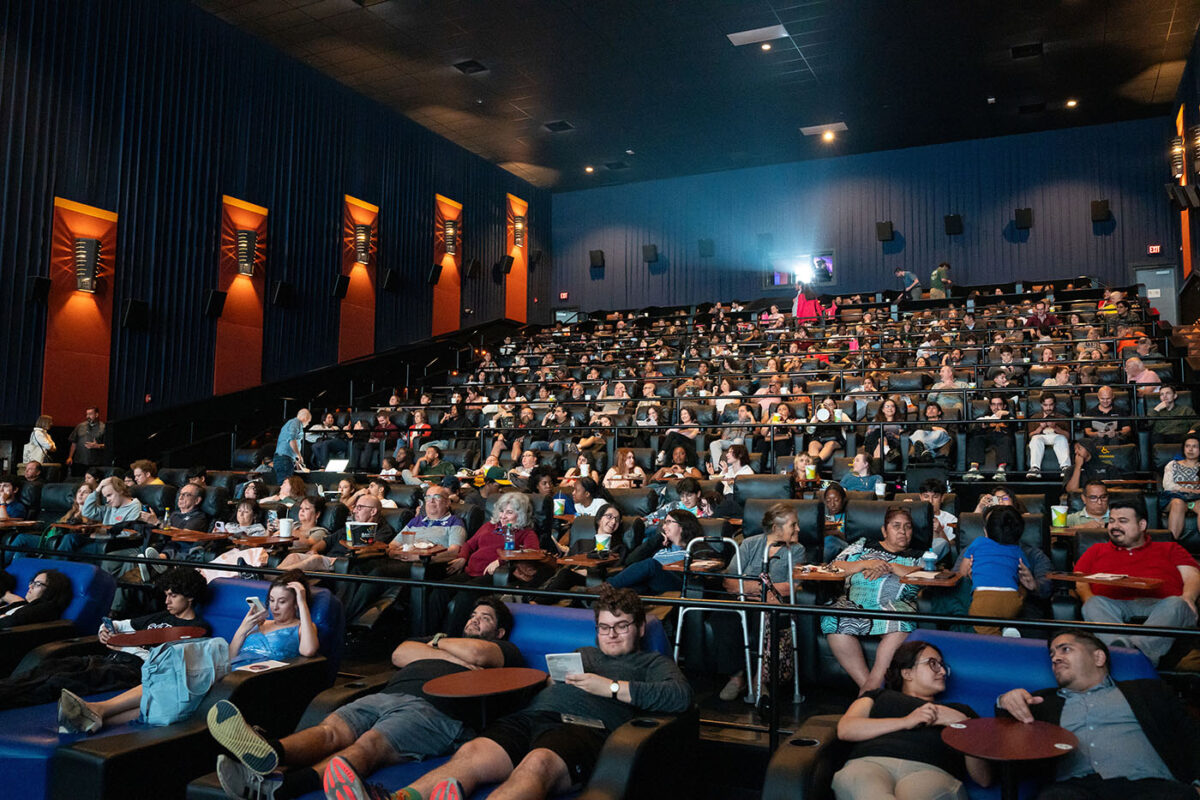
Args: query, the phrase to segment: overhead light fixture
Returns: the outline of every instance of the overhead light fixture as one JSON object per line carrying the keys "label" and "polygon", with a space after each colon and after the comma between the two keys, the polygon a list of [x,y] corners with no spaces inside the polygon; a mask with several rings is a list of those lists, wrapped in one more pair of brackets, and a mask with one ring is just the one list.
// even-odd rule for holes
{"label": "overhead light fixture", "polygon": [[822,135],[822,139],[826,142],[831,142],[835,140],[836,136],[833,130],[826,130]]}
{"label": "overhead light fixture", "polygon": [[94,294],[96,287],[100,246],[100,240],[92,238],[76,238],[74,252],[74,261],[76,280],[76,290]]}
{"label": "overhead light fixture", "polygon": [[1068,99],[1065,104],[1067,108],[1074,108],[1078,106],[1078,101],[1074,99]]}
{"label": "overhead light fixture", "polygon": [[457,255],[458,220],[446,219],[443,224],[444,244],[445,253],[449,255]]}
{"label": "overhead light fixture", "polygon": [[526,222],[526,217],[522,215],[514,216],[514,245],[517,247],[523,247],[525,244]]}
{"label": "overhead light fixture", "polygon": [[820,125],[808,126],[803,126],[799,129],[804,136],[821,136],[823,139],[828,132],[834,134],[849,130],[844,122],[837,122]]}
{"label": "overhead light fixture", "polygon": [[771,41],[786,38],[790,35],[784,25],[775,25],[727,34],[727,37],[735,47]]}
{"label": "overhead light fixture", "polygon": [[1200,124],[1187,129],[1187,140],[1191,150],[1193,162],[1193,170],[1200,174]]}
{"label": "overhead light fixture", "polygon": [[594,171],[594,167],[590,165],[586,166],[585,165],[584,171],[589,174],[593,173]]}
{"label": "overhead light fixture", "polygon": [[365,224],[354,225],[354,244],[356,256],[356,262],[362,264],[368,264],[369,262],[372,226]]}
{"label": "overhead light fixture", "polygon": [[1171,141],[1170,159],[1172,171],[1172,176],[1177,180],[1182,178],[1184,174],[1184,141],[1182,137],[1174,137]]}
{"label": "overhead light fixture", "polygon": [[986,99],[987,104],[990,105],[995,105],[996,103],[996,97],[994,96],[988,96]]}
{"label": "overhead light fixture", "polygon": [[761,49],[764,51],[769,51],[773,48],[770,42],[763,42],[761,45]]}
{"label": "overhead light fixture", "polygon": [[253,276],[256,257],[257,231],[251,230],[239,229],[236,233],[237,267],[240,275]]}
{"label": "overhead light fixture", "polygon": [[628,155],[635,155],[635,151],[632,149],[626,149],[625,153]]}

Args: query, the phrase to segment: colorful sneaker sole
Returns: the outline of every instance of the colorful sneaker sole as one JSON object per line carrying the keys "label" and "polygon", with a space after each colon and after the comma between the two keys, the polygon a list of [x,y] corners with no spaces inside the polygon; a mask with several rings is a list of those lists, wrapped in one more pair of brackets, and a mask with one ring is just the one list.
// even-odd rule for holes
{"label": "colorful sneaker sole", "polygon": [[263,737],[249,725],[235,705],[225,700],[220,700],[210,709],[207,716],[208,727],[215,740],[232,753],[234,757],[248,768],[261,775],[270,774],[278,768],[278,755]]}

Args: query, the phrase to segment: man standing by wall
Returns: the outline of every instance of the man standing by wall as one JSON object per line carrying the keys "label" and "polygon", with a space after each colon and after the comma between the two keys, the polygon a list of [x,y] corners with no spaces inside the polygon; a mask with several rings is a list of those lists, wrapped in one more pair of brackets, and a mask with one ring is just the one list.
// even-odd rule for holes
{"label": "man standing by wall", "polygon": [[306,408],[301,408],[297,413],[296,417],[284,424],[279,435],[275,452],[273,464],[277,483],[282,484],[284,480],[294,474],[296,466],[304,466],[301,448],[303,439],[304,429],[311,421],[311,412]]}
{"label": "man standing by wall", "polygon": [[86,409],[84,421],[75,426],[69,437],[70,447],[66,460],[66,465],[71,468],[71,475],[83,474],[89,467],[102,465],[106,454],[105,438],[106,426],[100,419],[99,408],[94,406]]}

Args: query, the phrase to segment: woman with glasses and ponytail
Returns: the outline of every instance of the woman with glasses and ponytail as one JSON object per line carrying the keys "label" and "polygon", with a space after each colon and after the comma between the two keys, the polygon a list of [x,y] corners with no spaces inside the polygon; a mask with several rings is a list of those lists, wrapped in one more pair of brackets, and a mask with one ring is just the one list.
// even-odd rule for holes
{"label": "woman with glasses and ponytail", "polygon": [[852,743],[848,761],[833,777],[833,789],[837,800],[862,800],[881,797],[968,798],[962,781],[967,776],[984,787],[992,780],[987,762],[960,754],[942,742],[941,728],[978,716],[970,707],[959,703],[938,704],[937,697],[944,691],[950,670],[938,648],[925,642],[907,641],[897,648],[885,675],[885,688],[868,691],[851,704],[836,726],[839,739]]}

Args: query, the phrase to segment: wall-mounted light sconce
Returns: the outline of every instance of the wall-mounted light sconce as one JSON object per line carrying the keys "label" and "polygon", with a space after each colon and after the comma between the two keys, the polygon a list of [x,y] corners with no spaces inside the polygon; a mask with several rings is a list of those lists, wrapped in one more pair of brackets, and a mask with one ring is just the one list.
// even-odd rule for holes
{"label": "wall-mounted light sconce", "polygon": [[523,247],[525,244],[526,224],[526,220],[525,216],[514,216],[514,245],[517,247]]}
{"label": "wall-mounted light sconce", "polygon": [[1200,124],[1187,129],[1187,146],[1190,150],[1192,159],[1193,171],[1200,174]]}
{"label": "wall-mounted light sconce", "polygon": [[74,260],[77,290],[92,293],[96,291],[100,246],[100,240],[92,238],[79,238],[75,239]]}
{"label": "wall-mounted light sconce", "polygon": [[449,255],[457,255],[458,220],[444,220],[443,226],[445,253]]}
{"label": "wall-mounted light sconce", "polygon": [[1185,149],[1184,144],[1184,139],[1181,137],[1174,137],[1171,141],[1170,159],[1173,179],[1180,180],[1184,174],[1184,166],[1185,160],[1184,153]]}
{"label": "wall-mounted light sconce", "polygon": [[257,232],[252,230],[238,230],[236,234],[237,252],[237,263],[239,275],[253,276],[256,257]]}
{"label": "wall-mounted light sconce", "polygon": [[369,263],[372,225],[359,224],[354,226],[354,244],[356,256],[356,262],[364,265]]}

